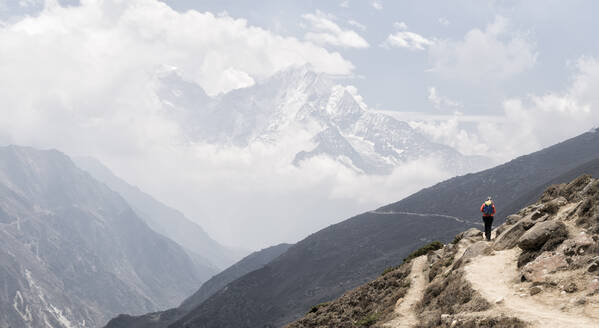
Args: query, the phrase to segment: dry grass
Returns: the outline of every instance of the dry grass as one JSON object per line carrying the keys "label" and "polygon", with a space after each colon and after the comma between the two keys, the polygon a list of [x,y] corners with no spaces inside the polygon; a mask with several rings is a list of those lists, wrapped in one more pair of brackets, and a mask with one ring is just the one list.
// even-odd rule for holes
{"label": "dry grass", "polygon": [[406,264],[386,273],[377,279],[348,292],[338,299],[328,303],[322,303],[315,306],[303,317],[287,326],[291,328],[322,328],[326,327],[349,328],[370,327],[385,319],[393,312],[395,304],[399,298],[405,296],[410,285],[409,276],[411,265]]}

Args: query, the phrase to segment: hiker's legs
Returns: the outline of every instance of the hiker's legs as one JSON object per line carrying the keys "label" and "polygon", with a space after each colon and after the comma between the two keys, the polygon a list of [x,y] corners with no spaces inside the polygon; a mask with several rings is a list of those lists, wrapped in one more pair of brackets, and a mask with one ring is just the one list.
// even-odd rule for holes
{"label": "hiker's legs", "polygon": [[483,219],[485,227],[485,236],[487,240],[490,240],[491,238],[491,233],[493,218],[492,216],[483,216]]}

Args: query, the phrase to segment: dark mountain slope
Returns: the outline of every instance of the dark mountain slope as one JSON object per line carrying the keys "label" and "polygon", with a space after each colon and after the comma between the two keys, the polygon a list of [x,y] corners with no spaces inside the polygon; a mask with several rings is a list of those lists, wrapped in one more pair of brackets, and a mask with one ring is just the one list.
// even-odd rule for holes
{"label": "dark mountain slope", "polygon": [[253,253],[249,255],[235,264],[212,278],[201,286],[199,290],[181,304],[180,309],[188,312],[198,306],[211,296],[220,290],[228,284],[245,275],[261,268],[287,251],[293,245],[289,244],[278,244]]}
{"label": "dark mountain slope", "polygon": [[[401,211],[444,214],[461,217],[469,221],[479,222],[479,206],[487,195],[492,195],[498,207],[498,218],[503,218],[524,206],[513,206],[520,203],[523,195],[538,189],[539,193],[555,179],[579,166],[599,157],[599,133],[589,132],[579,136],[531,154],[519,157],[505,164],[477,173],[453,178],[416,193],[398,202],[379,208],[383,211]],[[529,202],[534,201],[533,197],[525,200]],[[513,202],[514,205],[505,208]]]}
{"label": "dark mountain slope", "polygon": [[560,176],[540,185],[513,202],[506,205],[506,213],[515,213],[517,210],[535,202],[542,194],[548,186],[556,184],[565,183],[573,180],[583,174],[589,174],[595,177],[599,177],[599,158],[585,163],[561,175]]}
{"label": "dark mountain slope", "polygon": [[126,315],[122,315],[110,321],[107,327],[116,328],[142,328],[165,327],[179,319],[231,282],[243,276],[248,273],[261,268],[288,250],[291,244],[280,244],[252,253],[229,268],[218,274],[202,285],[202,287],[193,295],[187,299],[177,308],[136,317]]}
{"label": "dark mountain slope", "polygon": [[41,151],[28,148],[10,146],[0,148],[0,302],[0,327],[99,327],[111,317],[121,312],[142,313],[172,306],[178,303],[194,288],[200,284],[200,280],[190,259],[179,245],[153,231],[140,219],[120,196],[75,166],[69,158],[56,151]]}
{"label": "dark mountain slope", "polygon": [[446,234],[452,236],[466,227],[463,223],[443,218],[424,218],[413,215],[386,215],[371,213],[366,213],[322,230],[310,236],[292,247],[285,253],[261,269],[253,272],[235,281],[207,300],[185,317],[169,327],[270,327],[280,326],[296,318],[312,305],[329,300],[381,273],[385,268],[400,263],[411,250],[432,237]]}
{"label": "dark mountain slope", "polygon": [[[348,290],[364,282],[372,279],[387,267],[398,264],[411,250],[430,240],[449,241],[456,233],[481,222],[478,210],[483,199],[488,195],[494,196],[498,205],[498,221],[523,206],[515,205],[521,197],[532,203],[545,186],[564,176],[562,181],[568,181],[567,174],[575,174],[576,168],[583,169],[599,157],[599,133],[586,133],[577,137],[486,171],[454,178],[423,190],[399,202],[381,208],[376,212],[385,214],[366,213],[320,231],[293,246],[290,250],[262,269],[253,272],[232,283],[197,307],[181,320],[170,326],[174,328],[183,327],[277,327],[289,322],[305,313],[312,305],[333,299]],[[463,218],[463,222],[439,215],[445,215]]]}
{"label": "dark mountain slope", "polygon": [[239,252],[224,247],[214,240],[198,225],[190,220],[177,210],[165,205],[138,188],[129,184],[112,173],[109,169],[96,159],[88,157],[77,157],[73,159],[76,164],[95,178],[104,183],[111,189],[119,193],[132,207],[139,216],[155,231],[167,237],[183,246],[198,265],[202,277],[205,281],[221,270],[228,267],[234,263],[241,257]]}

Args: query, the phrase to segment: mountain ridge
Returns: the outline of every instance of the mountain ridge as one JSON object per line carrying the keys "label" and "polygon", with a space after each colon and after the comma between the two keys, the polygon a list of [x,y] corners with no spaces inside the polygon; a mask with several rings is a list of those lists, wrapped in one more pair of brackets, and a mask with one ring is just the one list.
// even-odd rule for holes
{"label": "mountain ridge", "polygon": [[[214,295],[184,318],[169,326],[175,328],[188,326],[217,327],[279,326],[294,320],[305,313],[312,305],[330,300],[355,287],[373,278],[392,263],[398,263],[415,248],[432,239],[449,242],[457,232],[480,224],[479,203],[489,194],[494,195],[498,202],[499,211],[495,223],[500,224],[508,213],[501,207],[511,199],[517,199],[521,196],[528,195],[558,177],[599,158],[599,138],[597,133],[587,133],[532,154],[521,157],[492,169],[451,179],[415,194],[402,201],[365,213],[324,229],[300,242],[263,269],[255,271],[231,283],[228,288]],[[329,264],[337,268],[351,268],[353,275],[327,276]],[[500,179],[499,173],[509,176],[513,173],[540,172],[525,179]],[[327,267],[317,260],[320,253],[336,254],[328,258]],[[485,181],[494,181],[498,192],[493,194]],[[433,226],[440,230],[423,235],[417,235]],[[316,240],[330,240],[329,248],[325,248]],[[406,226],[414,225],[405,238]],[[435,189],[446,201],[431,196],[436,195]],[[344,240],[343,235],[352,235],[352,240]],[[444,214],[461,220],[442,218]],[[565,154],[573,154],[569,159],[564,159]],[[443,203],[447,208],[438,208]]]}
{"label": "mountain ridge", "polygon": [[9,146],[0,148],[0,236],[0,283],[4,288],[0,290],[0,326],[25,327],[49,326],[60,328],[101,326],[117,313],[123,312],[142,313],[177,304],[186,296],[189,290],[197,287],[201,281],[190,258],[178,244],[154,232],[137,216],[123,198],[79,168],[65,155],[55,150],[37,150],[29,147]]}
{"label": "mountain ridge", "polygon": [[353,87],[341,85],[325,74],[312,71],[308,65],[286,69],[249,87],[234,90],[218,97],[207,99],[199,86],[182,80],[175,70],[158,79],[160,87],[157,92],[164,106],[184,127],[191,140],[215,144],[245,147],[255,142],[274,145],[284,137],[293,137],[296,156],[289,161],[296,165],[315,156],[327,156],[360,173],[389,175],[394,169],[410,161],[433,158],[439,159],[444,168],[457,175],[482,168],[489,161],[477,156],[464,156],[451,147],[433,142],[407,124],[387,115],[369,110]]}
{"label": "mountain ridge", "polygon": [[142,191],[137,187],[130,184],[118,177],[97,159],[89,157],[74,157],[73,159],[78,166],[89,173],[97,180],[104,183],[111,189],[119,193],[133,208],[138,215],[155,231],[175,241],[184,247],[197,264],[199,270],[205,272],[203,275],[204,281],[236,262],[240,252],[229,250],[211,238],[200,226],[189,219],[179,211],[163,204],[150,195]]}
{"label": "mountain ridge", "polygon": [[417,251],[399,266],[385,271],[378,278],[347,293],[333,301],[315,306],[300,319],[285,327],[292,328],[339,327],[343,328],[374,327],[400,328],[417,327],[504,327],[521,328],[596,327],[599,319],[599,282],[596,275],[599,269],[599,180],[585,174],[567,183],[549,186],[535,203],[512,214],[507,221],[493,230],[493,241],[485,241],[481,231],[473,228],[456,235],[452,243],[444,245],[431,243]]}

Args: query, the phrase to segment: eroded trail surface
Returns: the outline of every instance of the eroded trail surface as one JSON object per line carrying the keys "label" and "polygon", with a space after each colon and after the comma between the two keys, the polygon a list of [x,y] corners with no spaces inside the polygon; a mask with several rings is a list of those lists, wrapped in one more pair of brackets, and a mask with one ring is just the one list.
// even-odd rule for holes
{"label": "eroded trail surface", "polygon": [[[584,316],[563,312],[558,307],[540,303],[529,297],[523,297],[515,290],[514,286],[518,281],[517,261],[518,253],[517,249],[497,252],[493,255],[476,257],[465,267],[466,277],[473,287],[495,307],[491,310],[501,314],[517,317],[531,324],[532,327],[554,328],[573,327],[582,328],[599,327],[599,322]],[[495,303],[500,300],[499,304]]]}
{"label": "eroded trail surface", "polygon": [[422,298],[423,292],[427,282],[426,275],[427,257],[424,255],[412,260],[412,266],[410,274],[410,288],[404,297],[399,300],[394,311],[397,317],[385,324],[384,327],[395,328],[408,328],[412,327],[418,323],[418,320],[412,307]]}

